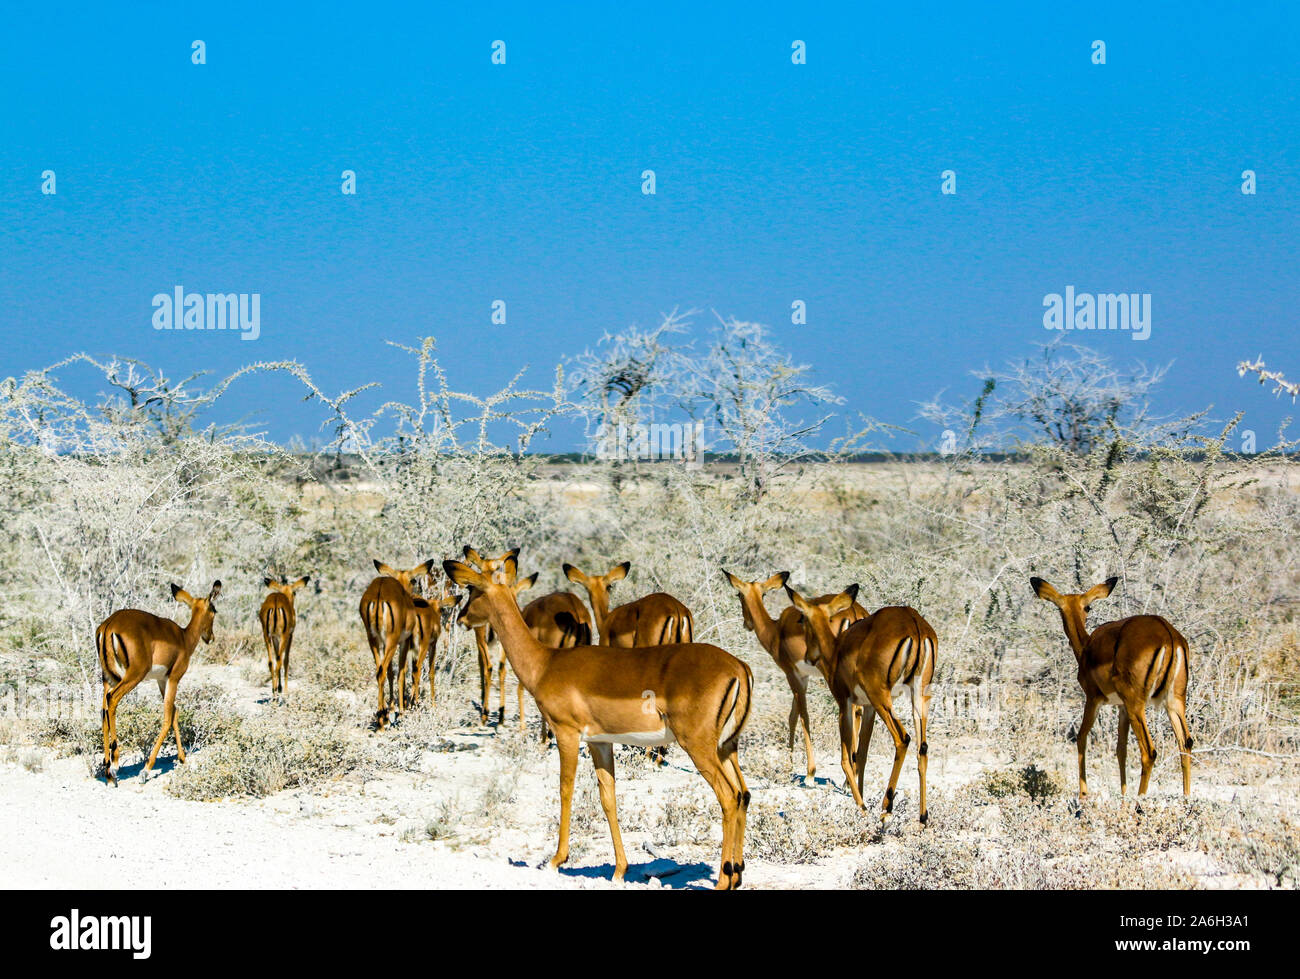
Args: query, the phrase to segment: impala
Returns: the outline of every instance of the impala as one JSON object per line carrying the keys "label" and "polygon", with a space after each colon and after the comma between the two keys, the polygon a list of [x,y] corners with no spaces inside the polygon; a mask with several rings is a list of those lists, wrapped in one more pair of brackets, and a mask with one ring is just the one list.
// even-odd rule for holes
{"label": "impala", "polygon": [[937,635],[917,610],[902,606],[884,607],[857,621],[835,637],[830,617],[853,606],[859,586],[855,585],[823,602],[808,601],[786,585],[791,600],[803,615],[809,656],[815,656],[838,705],[842,766],[857,805],[865,811],[862,790],[864,768],[876,715],[880,716],[895,743],[894,761],[882,807],[882,823],[891,816],[898,777],[911,739],[893,709],[893,698],[905,686],[910,689],[913,719],[919,736],[918,765],[920,795],[919,818],[922,825],[928,821],[926,775],[928,762],[927,719],[931,681],[936,663]]}
{"label": "impala", "polygon": [[430,690],[430,710],[436,706],[436,693],[435,662],[437,645],[443,629],[445,615],[459,603],[459,597],[449,591],[444,584],[438,598],[434,602],[420,597],[412,597],[415,619],[409,646],[403,646],[399,652],[397,673],[403,688],[400,696],[405,698],[406,664],[408,650],[413,652],[411,674],[412,690],[409,705],[412,709],[419,704],[422,665],[427,658]]}
{"label": "impala", "polygon": [[614,584],[627,576],[631,562],[623,562],[602,576],[588,576],[572,565],[565,563],[561,568],[570,581],[581,585],[588,591],[600,645],[628,648],[676,643],[691,643],[693,638],[693,619],[688,607],[672,596],[661,592],[649,594],[610,611],[609,594]]}
{"label": "impala", "polygon": [[[396,570],[376,559],[374,565],[379,574],[369,585],[363,594],[359,609],[375,664],[378,693],[377,730],[383,730],[397,713],[405,709],[402,684],[398,684],[396,694],[397,706],[395,712],[392,704],[394,698],[392,665],[394,656],[400,648],[405,659],[417,622],[413,588],[414,581],[427,575],[435,562],[431,559],[407,571]],[[384,687],[386,678],[389,685],[389,695],[386,703]]]}
{"label": "impala", "polygon": [[752,673],[744,663],[714,645],[677,643],[632,650],[587,646],[553,649],[541,644],[525,624],[510,586],[516,574],[516,550],[503,562],[503,582],[459,562],[446,561],[443,568],[453,581],[470,589],[464,612],[469,623],[489,623],[498,634],[514,671],[534,698],[556,739],[560,755],[560,818],[558,848],[549,865],[557,868],[568,859],[571,804],[580,745],[586,742],[596,771],[601,803],[608,822],[615,853],[614,879],[622,880],[628,867],[616,814],[613,744],[620,743],[644,746],[679,743],[717,795],[722,811],[722,854],[717,889],[738,888],[744,868],[743,849],[746,813],[750,797],[737,760],[738,741],[751,709]]}
{"label": "impala", "polygon": [[259,611],[259,617],[267,650],[272,694],[276,698],[286,697],[289,678],[289,658],[296,622],[295,599],[296,592],[310,581],[310,576],[303,576],[293,582],[278,582],[268,577],[264,579],[265,586],[270,590]]}
{"label": "impala", "polygon": [[[506,657],[495,633],[488,624],[473,626],[478,655],[481,694],[480,720],[483,725],[489,724],[490,710],[490,699],[494,666],[499,683],[500,691],[499,701],[500,707],[499,725],[503,725],[506,717]],[[496,558],[486,558],[467,544],[463,551],[465,558],[485,574],[500,576],[506,559],[514,552],[508,552]],[[528,578],[519,580],[512,585],[516,596],[534,585],[539,574],[535,573]],[[520,731],[524,730],[524,687],[520,683],[518,690],[519,723]],[[464,609],[459,620],[465,622]]]}
{"label": "impala", "polygon": [[1090,635],[1085,622],[1092,603],[1110,595],[1119,578],[1113,577],[1081,594],[1063,594],[1039,577],[1029,579],[1036,596],[1058,606],[1069,644],[1078,663],[1078,680],[1086,699],[1076,739],[1079,775],[1079,799],[1086,798],[1085,754],[1088,735],[1102,703],[1120,705],[1117,747],[1121,794],[1126,794],[1126,761],[1129,727],[1133,728],[1141,755],[1142,766],[1138,797],[1145,795],[1157,752],[1146,721],[1146,707],[1152,701],[1165,707],[1180,752],[1184,795],[1190,796],[1192,738],[1185,718],[1186,689],[1189,678],[1188,642],[1163,616],[1139,615],[1099,625]]}
{"label": "impala", "polygon": [[[763,581],[747,582],[724,570],[723,574],[739,594],[745,629],[753,632],[784,674],[793,694],[793,701],[788,720],[788,750],[793,751],[796,726],[801,722],[806,755],[807,779],[813,780],[816,769],[806,699],[807,681],[819,671],[813,661],[807,658],[807,644],[804,633],[802,613],[792,605],[783,609],[778,619],[773,620],[764,606],[763,595],[767,592],[785,585],[790,572],[780,572]],[[851,624],[867,615],[865,608],[855,603],[831,616],[832,633],[838,635]],[[815,600],[823,603],[834,596],[827,595]]]}
{"label": "impala", "polygon": [[206,598],[196,598],[177,585],[171,584],[172,597],[190,608],[190,622],[183,628],[175,621],[136,609],[119,610],[110,615],[96,630],[96,643],[103,687],[101,714],[106,784],[117,785],[118,751],[116,712],[121,699],[147,677],[155,679],[164,698],[161,730],[144,768],[145,778],[152,769],[169,730],[175,735],[178,762],[185,763],[185,754],[181,740],[175,703],[177,688],[200,638],[208,644],[213,640],[214,604],[222,586],[218,579]]}

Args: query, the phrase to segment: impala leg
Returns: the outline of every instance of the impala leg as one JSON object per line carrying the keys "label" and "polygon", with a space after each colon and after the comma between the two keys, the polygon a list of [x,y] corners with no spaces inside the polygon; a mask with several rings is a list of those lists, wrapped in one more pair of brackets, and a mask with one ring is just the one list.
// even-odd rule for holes
{"label": "impala leg", "polygon": [[561,804],[558,846],[556,853],[550,862],[551,868],[557,868],[568,860],[569,852],[569,837],[573,790],[579,751],[579,736],[576,730],[556,731],[556,738],[560,753],[560,800]]}
{"label": "impala leg", "polygon": [[105,750],[105,765],[106,783],[116,785],[117,781],[116,774],[119,757],[119,746],[117,737],[116,718],[117,709],[122,699],[139,683],[140,677],[130,678],[123,676],[106,695],[107,735]]}
{"label": "impala leg", "polygon": [[412,651],[411,682],[410,706],[412,710],[417,706],[422,678],[422,672],[424,656],[424,651],[415,646]]}
{"label": "impala leg", "polygon": [[162,745],[175,724],[175,701],[178,682],[174,679],[169,678],[166,685],[166,692],[164,696],[162,725],[159,735],[145,765],[144,772],[148,773],[152,770]]}
{"label": "impala leg", "polygon": [[1117,747],[1117,757],[1119,769],[1121,797],[1126,794],[1127,766],[1127,748],[1130,725],[1127,712],[1120,710],[1118,724]]}
{"label": "impala leg", "polygon": [[894,740],[895,746],[895,755],[881,816],[882,822],[886,821],[892,813],[897,782],[910,740],[901,723],[892,710],[892,698],[884,701],[877,710]]}
{"label": "impala leg", "polygon": [[268,634],[265,639],[267,649],[268,663],[268,668],[270,676],[271,693],[273,699],[279,694],[278,671],[278,666],[275,653],[275,639]]}
{"label": "impala leg", "polygon": [[398,656],[397,681],[397,701],[399,713],[406,710],[407,670],[407,662],[414,652],[413,641],[409,639],[400,644]]}
{"label": "impala leg", "polygon": [[1180,757],[1183,779],[1183,789],[1185,797],[1190,795],[1191,765],[1191,755],[1193,744],[1185,718],[1185,704],[1181,699],[1176,700],[1171,695],[1166,702],[1166,709],[1169,716],[1174,735],[1179,747]]}
{"label": "impala leg", "polygon": [[476,638],[480,677],[480,719],[482,725],[487,725],[489,718],[489,697],[491,686],[491,666],[484,638],[476,631]]}
{"label": "impala leg", "polygon": [[798,721],[798,695],[794,680],[791,681],[792,693],[792,701],[788,719],[788,731],[787,750],[792,753],[793,749],[795,732]]}
{"label": "impala leg", "polygon": [[609,827],[615,854],[615,866],[613,879],[617,881],[623,880],[628,866],[617,818],[615,787],[615,774],[613,745],[608,743],[593,744],[589,745],[598,782],[600,799]]}
{"label": "impala leg", "polygon": [[926,780],[928,764],[928,753],[927,730],[929,695],[924,694],[924,684],[918,679],[911,686],[911,695],[914,725],[918,732],[919,741],[918,752],[918,768],[920,799],[919,821],[924,825],[928,822],[927,793]]}
{"label": "impala leg", "polygon": [[292,630],[284,636],[280,659],[281,673],[281,696],[287,700],[289,677],[289,659],[293,636]]}
{"label": "impala leg", "polygon": [[101,720],[104,769],[106,782],[112,784],[114,780],[112,776],[111,767],[110,746],[109,703],[111,686],[106,676],[102,680]]}
{"label": "impala leg", "polygon": [[525,688],[521,681],[516,677],[517,683],[519,730],[522,733],[526,731],[525,714]]}
{"label": "impala leg", "polygon": [[1145,705],[1141,705],[1134,709],[1129,709],[1129,720],[1139,747],[1141,755],[1141,771],[1138,794],[1139,800],[1146,794],[1157,753],[1145,719]]}
{"label": "impala leg", "polygon": [[1100,698],[1089,698],[1086,702],[1083,716],[1080,723],[1076,738],[1076,744],[1079,780],[1079,791],[1078,796],[1080,800],[1086,799],[1088,790],[1086,783],[1086,756],[1087,738],[1095,720],[1098,708],[1102,702]]}
{"label": "impala leg", "polygon": [[[795,705],[802,728],[807,764],[807,780],[813,780],[816,769],[814,751],[810,731],[810,723],[808,713],[806,695],[806,681],[799,677],[795,691]],[[793,729],[791,735],[791,743],[793,740]]]}
{"label": "impala leg", "polygon": [[737,752],[731,751],[725,759],[724,770],[738,798],[738,813],[736,823],[736,833],[733,843],[733,887],[739,887],[745,867],[744,856],[744,839],[747,821],[747,808],[750,801],[750,794],[739,766]]}
{"label": "impala leg", "polygon": [[869,746],[874,728],[876,712],[873,706],[869,706],[855,708],[855,743],[854,762],[857,775],[857,790],[860,798],[863,794],[865,767],[865,762],[868,756]]}
{"label": "impala leg", "polygon": [[743,829],[740,825],[740,814],[742,803],[747,803],[747,798],[743,798],[743,779],[729,771],[728,758],[732,752],[719,747],[712,736],[683,737],[680,732],[676,732],[681,745],[701,775],[715,792],[721,808],[722,818],[722,843],[720,868],[715,890],[728,890],[738,886],[742,865],[736,842]]}
{"label": "impala leg", "polygon": [[498,724],[503,727],[506,719],[506,663],[503,652],[501,658],[497,664],[497,670],[499,685],[499,719]]}
{"label": "impala leg", "polygon": [[847,784],[851,791],[856,804],[861,809],[866,809],[856,775],[853,748],[856,742],[855,722],[857,715],[856,709],[848,703],[841,703],[839,710],[839,717],[841,748],[841,761]]}
{"label": "impala leg", "polygon": [[378,660],[376,671],[376,677],[378,692],[377,728],[382,731],[387,725],[388,719],[388,712],[385,699],[385,682],[388,681],[390,702],[392,694],[392,676],[391,671],[392,661],[397,649],[397,636],[387,637],[383,654]]}

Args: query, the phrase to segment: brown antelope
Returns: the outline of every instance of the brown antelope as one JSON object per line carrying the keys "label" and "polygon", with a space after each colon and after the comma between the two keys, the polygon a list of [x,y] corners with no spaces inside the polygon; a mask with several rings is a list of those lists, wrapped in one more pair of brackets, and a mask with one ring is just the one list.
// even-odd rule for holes
{"label": "brown antelope", "polygon": [[803,616],[809,656],[815,656],[838,705],[842,766],[857,805],[865,811],[862,790],[864,768],[876,715],[880,715],[895,744],[894,759],[880,819],[885,822],[892,812],[897,780],[911,739],[893,709],[893,697],[905,686],[910,688],[913,718],[920,740],[918,748],[918,769],[920,793],[919,817],[921,824],[927,823],[926,776],[928,762],[927,719],[931,682],[936,663],[937,635],[917,610],[902,606],[884,607],[853,623],[836,637],[830,617],[854,604],[859,586],[855,585],[823,602],[808,601],[786,585],[786,591]]}
{"label": "brown antelope", "polygon": [[[785,585],[790,572],[780,572],[763,581],[747,582],[724,570],[723,574],[739,594],[745,629],[753,632],[784,674],[793,694],[793,701],[788,720],[788,750],[793,751],[796,726],[801,722],[807,762],[807,780],[813,780],[816,769],[807,708],[806,692],[808,679],[819,672],[813,661],[807,658],[807,644],[804,633],[803,616],[793,605],[783,609],[778,619],[773,620],[764,606],[763,595],[767,592]],[[867,615],[866,609],[855,601],[851,606],[831,615],[832,633],[838,635],[851,624]],[[820,603],[827,601],[834,596],[828,595],[814,600]]]}
{"label": "brown antelope", "polygon": [[630,562],[623,562],[602,576],[589,576],[570,564],[563,564],[562,569],[569,581],[582,585],[588,591],[600,645],[628,648],[676,643],[691,643],[693,639],[693,617],[688,608],[673,596],[661,592],[649,594],[610,611],[609,593],[615,583],[625,578],[630,568]]}
{"label": "brown antelope", "polygon": [[271,590],[259,610],[259,619],[267,649],[272,695],[278,698],[287,697],[289,674],[289,658],[296,622],[295,593],[310,581],[310,576],[304,576],[293,582],[278,582],[269,577],[264,579],[265,586]]}
{"label": "brown antelope", "polygon": [[[490,710],[490,699],[494,666],[499,683],[500,691],[499,702],[500,706],[499,725],[503,725],[505,720],[506,672],[507,659],[495,633],[490,626],[485,624],[473,627],[478,655],[481,694],[480,720],[483,725],[489,724]],[[486,558],[470,546],[466,545],[463,552],[465,557],[484,574],[499,575],[506,559],[513,551],[496,558]],[[517,580],[512,586],[517,596],[535,584],[539,574],[535,573],[528,578]],[[524,730],[524,687],[520,683],[518,690],[519,724],[520,730]],[[465,622],[463,609],[459,620]]]}
{"label": "brown antelope", "polygon": [[215,611],[213,603],[223,587],[218,579],[206,598],[196,598],[177,585],[171,584],[172,597],[191,608],[190,622],[183,628],[175,621],[136,609],[118,610],[96,628],[96,643],[103,687],[102,709],[101,713],[106,784],[116,786],[119,752],[115,714],[122,698],[146,678],[155,679],[164,698],[161,730],[143,771],[144,778],[152,769],[169,730],[175,736],[178,762],[183,764],[186,757],[181,740],[175,702],[178,684],[188,668],[191,657],[200,639],[207,643],[212,642]]}
{"label": "brown antelope", "polygon": [[543,646],[526,626],[511,587],[517,570],[517,551],[512,551],[503,563],[504,580],[499,581],[460,562],[444,561],[445,572],[457,584],[471,589],[464,611],[469,624],[489,623],[498,635],[513,669],[536,701],[559,747],[561,808],[558,847],[549,865],[556,868],[568,859],[571,804],[580,745],[585,742],[590,750],[615,852],[615,880],[623,879],[627,865],[616,814],[613,744],[648,746],[678,742],[718,796],[722,812],[722,854],[717,889],[738,888],[744,868],[743,847],[746,811],[750,797],[737,760],[738,741],[749,714],[753,675],[744,663],[714,645],[680,643],[629,650],[584,646],[556,649]]}
{"label": "brown antelope", "polygon": [[1142,764],[1138,798],[1146,793],[1157,752],[1146,721],[1146,707],[1151,701],[1165,706],[1180,751],[1184,796],[1190,796],[1192,738],[1185,718],[1185,699],[1189,675],[1188,642],[1163,616],[1138,615],[1099,625],[1090,635],[1085,626],[1091,604],[1110,595],[1119,578],[1113,577],[1081,594],[1062,594],[1041,578],[1029,579],[1036,596],[1058,606],[1067,638],[1078,664],[1078,680],[1086,699],[1076,739],[1079,775],[1079,799],[1087,798],[1085,763],[1087,738],[1101,704],[1120,705],[1117,745],[1121,795],[1126,794],[1126,759],[1129,730],[1132,726],[1140,751]]}
{"label": "brown antelope", "polygon": [[413,710],[419,703],[422,665],[427,658],[430,690],[430,709],[436,708],[436,692],[435,663],[437,644],[442,632],[445,615],[459,603],[459,597],[449,591],[444,584],[439,597],[433,601],[413,596],[412,600],[415,618],[410,644],[400,649],[397,673],[403,688],[401,696],[405,698],[406,664],[408,650],[413,653],[411,672],[412,690],[409,705]]}
{"label": "brown antelope", "polygon": [[[380,576],[373,579],[363,594],[360,604],[359,613],[366,631],[366,637],[374,658],[378,691],[377,730],[383,730],[397,713],[405,709],[403,684],[398,683],[395,697],[393,663],[395,654],[401,649],[403,662],[409,649],[417,622],[413,586],[417,579],[427,576],[436,560],[431,559],[407,571],[396,570],[376,559],[374,565]],[[385,700],[384,681],[389,684],[388,701]],[[396,711],[392,706],[396,698]]]}

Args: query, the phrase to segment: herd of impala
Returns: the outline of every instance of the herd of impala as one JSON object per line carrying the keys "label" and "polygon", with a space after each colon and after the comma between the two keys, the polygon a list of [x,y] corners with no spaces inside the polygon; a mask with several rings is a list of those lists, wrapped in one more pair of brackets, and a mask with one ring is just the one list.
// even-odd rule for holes
{"label": "herd of impala", "polygon": [[[610,609],[610,589],[630,570],[627,561],[598,576],[563,564],[565,578],[585,588],[592,614],[577,595],[563,590],[533,600],[521,610],[518,598],[539,576],[518,577],[518,548],[491,559],[466,546],[463,561],[442,561],[442,585],[422,597],[420,583],[435,580],[434,559],[404,571],[375,560],[378,575],[364,591],[359,610],[375,665],[380,731],[418,702],[423,665],[428,664],[430,704],[435,696],[434,656],[446,616],[459,606],[458,620],[475,634],[481,681],[480,719],[487,724],[494,668],[499,682],[500,723],[505,723],[505,662],[519,679],[519,721],[523,729],[525,689],[534,698],[542,717],[543,736],[553,736],[560,752],[559,842],[551,867],[567,861],[571,804],[580,744],[588,745],[616,856],[614,878],[623,879],[627,865],[616,814],[613,745],[624,744],[655,750],[679,744],[718,797],[722,812],[722,856],[717,888],[730,890],[741,884],[746,813],[750,797],[737,757],[738,742],[752,708],[753,673],[744,662],[715,645],[695,642],[690,609],[668,594],[656,593]],[[784,673],[793,695],[789,718],[789,748],[793,750],[796,725],[802,729],[809,781],[815,769],[807,706],[808,679],[820,673],[838,705],[841,762],[853,799],[862,810],[865,760],[877,714],[894,742],[894,757],[880,819],[891,814],[898,777],[911,740],[895,710],[894,698],[907,687],[918,746],[919,820],[926,824],[927,714],[938,646],[936,633],[920,613],[909,607],[884,607],[872,613],[857,602],[858,586],[813,599],[790,588],[785,571],[760,581],[746,581],[722,570],[738,594],[744,623]],[[1120,705],[1117,753],[1122,794],[1126,788],[1126,748],[1131,725],[1141,754],[1139,797],[1145,794],[1157,752],[1144,715],[1149,702],[1165,705],[1180,752],[1184,795],[1190,794],[1191,739],[1185,717],[1189,646],[1183,636],[1161,616],[1138,615],[1086,630],[1090,604],[1111,594],[1115,577],[1080,594],[1063,594],[1038,577],[1030,579],[1035,595],[1058,606],[1086,700],[1077,740],[1080,798],[1086,796],[1085,753],[1088,734],[1102,703]],[[185,760],[176,713],[176,690],[199,640],[211,642],[220,580],[202,598],[172,584],[173,598],[191,608],[187,626],[134,608],[114,612],[95,631],[103,685],[102,718],[105,780],[115,785],[118,762],[116,710],[123,697],[145,678],[156,679],[163,697],[162,728],[143,770],[148,775],[169,732],[175,736],[178,762]],[[259,612],[274,697],[286,694],[295,618],[294,595],[310,578],[288,582],[265,579],[269,592]],[[792,602],[774,621],[765,607],[764,593],[783,587]]]}

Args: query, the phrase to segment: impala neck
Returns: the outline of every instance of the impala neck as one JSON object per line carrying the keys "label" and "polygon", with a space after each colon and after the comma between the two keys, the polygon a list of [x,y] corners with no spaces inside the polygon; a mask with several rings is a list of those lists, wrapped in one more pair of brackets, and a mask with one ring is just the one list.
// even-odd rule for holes
{"label": "impala neck", "polygon": [[755,599],[751,601],[748,595],[742,592],[741,599],[745,602],[755,629],[755,633],[762,646],[775,658],[778,654],[778,649],[780,642],[779,624],[773,619],[767,611],[761,594]]}
{"label": "impala neck", "polygon": [[185,651],[187,655],[192,653],[197,646],[201,637],[201,632],[199,616],[196,610],[191,609],[191,615],[188,623],[183,629]]}
{"label": "impala neck", "polygon": [[601,644],[607,644],[609,639],[606,632],[610,608],[608,592],[599,595],[589,592],[595,624]]}
{"label": "impala neck", "polygon": [[1077,660],[1082,664],[1084,657],[1084,653],[1089,637],[1084,616],[1061,609],[1061,616],[1067,639]]}
{"label": "impala neck", "polygon": [[534,692],[554,652],[541,644],[525,623],[513,592],[508,587],[495,586],[489,594],[488,618],[512,668],[523,685],[530,693]]}

